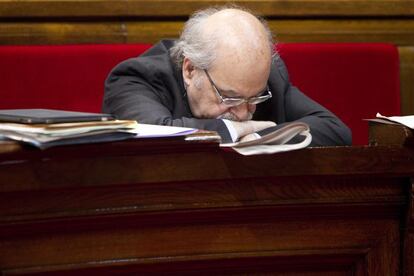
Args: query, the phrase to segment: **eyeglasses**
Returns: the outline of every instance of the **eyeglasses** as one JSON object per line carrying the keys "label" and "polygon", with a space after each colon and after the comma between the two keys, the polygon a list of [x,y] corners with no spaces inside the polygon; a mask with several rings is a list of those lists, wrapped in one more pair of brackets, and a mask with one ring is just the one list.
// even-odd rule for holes
{"label": "eyeglasses", "polygon": [[[248,98],[247,99],[242,97],[230,97],[222,96],[218,89],[212,80],[206,69],[203,70],[206,74],[209,80],[217,95],[220,99],[220,103],[223,103],[228,106],[237,106],[246,102],[246,103],[251,104],[258,104],[263,102],[271,98],[272,94],[267,85],[266,89],[267,90],[260,94],[262,94],[262,95]],[[263,95],[264,93],[265,93],[267,94]]]}

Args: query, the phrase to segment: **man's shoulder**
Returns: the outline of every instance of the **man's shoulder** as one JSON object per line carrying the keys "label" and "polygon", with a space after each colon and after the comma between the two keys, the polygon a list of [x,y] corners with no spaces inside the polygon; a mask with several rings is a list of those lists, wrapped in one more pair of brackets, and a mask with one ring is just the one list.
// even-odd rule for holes
{"label": "man's shoulder", "polygon": [[285,81],[289,81],[289,77],[287,68],[284,62],[280,56],[279,54],[275,54],[273,58],[272,57],[271,76],[281,78]]}
{"label": "man's shoulder", "polygon": [[175,40],[164,39],[166,40],[162,40],[155,44],[143,53],[140,57],[158,56],[167,55],[169,58],[169,50],[173,45],[174,47]]}
{"label": "man's shoulder", "polygon": [[275,55],[272,59],[271,69],[269,77],[268,84],[269,85],[271,90],[275,97],[277,97],[277,95],[282,96],[290,84],[288,71],[285,64],[279,55]]}
{"label": "man's shoulder", "polygon": [[154,45],[142,54],[136,57],[125,60],[119,64],[115,69],[119,72],[131,72],[131,74],[146,76],[150,78],[164,76],[162,77],[174,75],[175,68],[172,62],[169,54],[169,50],[174,44],[174,40],[162,40]]}

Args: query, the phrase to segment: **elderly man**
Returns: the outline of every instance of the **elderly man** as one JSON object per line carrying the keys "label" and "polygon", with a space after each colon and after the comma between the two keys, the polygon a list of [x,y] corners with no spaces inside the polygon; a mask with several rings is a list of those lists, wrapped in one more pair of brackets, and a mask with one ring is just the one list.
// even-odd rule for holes
{"label": "elderly man", "polygon": [[197,12],[188,20],[178,41],[164,40],[154,46],[141,56],[127,60],[117,66],[111,73],[106,82],[103,112],[113,114],[122,119],[135,119],[142,123],[189,127],[217,131],[225,142],[236,141],[261,130],[290,121],[301,121],[307,123],[310,127],[313,138],[312,145],[346,145],[351,143],[351,134],[349,129],[333,114],[307,97],[289,83],[286,67],[278,55],[274,53],[272,35],[265,22],[248,12],[238,8],[211,8]]}

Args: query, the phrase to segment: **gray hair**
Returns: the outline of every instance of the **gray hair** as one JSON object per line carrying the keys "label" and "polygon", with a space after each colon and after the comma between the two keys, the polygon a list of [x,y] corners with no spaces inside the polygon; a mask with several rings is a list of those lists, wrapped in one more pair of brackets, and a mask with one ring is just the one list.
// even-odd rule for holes
{"label": "gray hair", "polygon": [[[184,57],[187,57],[195,67],[202,69],[208,69],[214,61],[216,57],[215,50],[218,42],[218,38],[216,33],[209,35],[205,35],[203,28],[205,22],[208,17],[222,10],[231,8],[233,9],[237,9],[248,12],[252,14],[249,10],[240,7],[236,5],[224,5],[226,6],[212,7],[198,11],[193,14],[185,24],[185,25],[179,39],[175,42],[174,46],[170,49],[170,56],[178,68],[181,68],[183,63]],[[263,18],[256,16],[263,25],[267,35],[270,48],[273,56],[275,52],[272,32]]]}

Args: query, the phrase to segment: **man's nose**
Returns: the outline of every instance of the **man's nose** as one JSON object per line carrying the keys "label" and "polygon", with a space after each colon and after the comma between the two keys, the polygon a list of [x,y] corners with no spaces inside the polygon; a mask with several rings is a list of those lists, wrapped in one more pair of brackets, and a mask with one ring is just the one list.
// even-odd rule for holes
{"label": "man's nose", "polygon": [[231,113],[232,113],[236,116],[238,120],[243,121],[248,120],[249,118],[250,113],[253,113],[255,110],[255,105],[253,105],[246,103],[244,103],[237,106],[232,107],[231,109]]}

